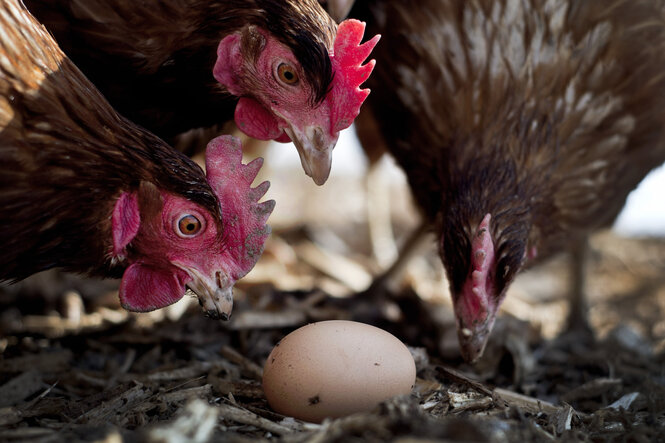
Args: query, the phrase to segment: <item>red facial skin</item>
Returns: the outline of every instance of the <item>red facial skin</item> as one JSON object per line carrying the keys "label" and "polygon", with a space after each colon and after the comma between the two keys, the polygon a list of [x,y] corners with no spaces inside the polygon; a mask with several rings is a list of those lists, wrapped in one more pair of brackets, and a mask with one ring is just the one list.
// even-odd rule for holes
{"label": "red facial skin", "polygon": [[468,361],[475,361],[482,353],[486,345],[489,334],[494,324],[499,306],[504,297],[498,294],[494,282],[495,267],[496,263],[494,246],[489,228],[491,216],[487,213],[474,233],[471,243],[471,269],[460,294],[453,297],[458,331],[458,337],[463,357]]}
{"label": "red facial skin", "polygon": [[[496,253],[498,240],[493,237],[491,214],[487,213],[473,233],[470,239],[471,247],[470,265],[467,276],[461,288],[456,294],[453,289],[453,300],[461,352],[464,359],[469,362],[474,362],[482,355],[495,321],[500,306],[505,298],[507,289],[515,273],[508,273],[505,262],[503,268],[499,267]],[[527,247],[520,259],[510,265],[517,271],[537,257],[537,249],[533,247]],[[498,273],[503,273],[503,281],[499,278]]]}
{"label": "red facial skin", "polygon": [[136,191],[123,193],[115,204],[112,219],[113,243],[112,258],[128,263],[120,287],[120,299],[124,308],[133,311],[150,311],[177,302],[184,294],[187,286],[197,294],[204,311],[213,318],[229,318],[233,304],[232,285],[252,269],[262,252],[264,243],[271,230],[264,224],[274,206],[274,201],[256,203],[267,191],[269,184],[265,182],[255,188],[249,188],[262,164],[261,158],[242,166],[240,142],[232,137],[220,137],[210,142],[206,155],[207,179],[220,202],[222,219],[218,220],[204,208],[182,197],[157,190],[154,185],[144,184]]}
{"label": "red facial skin", "polygon": [[[128,257],[131,264],[124,273],[120,289],[121,304],[128,309],[139,311],[150,311],[172,303],[180,299],[185,291],[185,285],[193,283],[195,277],[210,287],[214,287],[216,282],[210,280],[221,274],[221,269],[229,269],[228,259],[218,252],[220,248],[216,222],[209,213],[199,206],[181,197],[161,192],[160,196],[162,203],[161,212],[147,219],[140,220],[140,227],[134,239]],[[210,294],[220,298],[220,312],[231,311],[230,285],[228,288],[221,287],[218,294]],[[136,199],[136,195],[124,194],[124,199]],[[129,205],[138,207],[138,202],[131,202]]]}
{"label": "red facial skin", "polygon": [[334,48],[330,56],[334,74],[334,80],[330,91],[321,103],[311,104],[311,87],[307,83],[301,66],[289,48],[265,31],[256,30],[263,40],[261,52],[254,64],[246,60],[241,51],[241,37],[238,33],[228,36],[221,41],[217,52],[218,58],[213,72],[216,79],[227,88],[231,94],[241,97],[235,109],[235,122],[245,134],[258,139],[284,142],[293,141],[298,150],[304,170],[319,185],[324,184],[330,173],[332,152],[341,130],[351,125],[370,90],[360,90],[359,85],[368,78],[374,66],[374,61],[362,64],[378,41],[379,35],[360,46],[365,27],[363,23],[348,19],[339,26]]}

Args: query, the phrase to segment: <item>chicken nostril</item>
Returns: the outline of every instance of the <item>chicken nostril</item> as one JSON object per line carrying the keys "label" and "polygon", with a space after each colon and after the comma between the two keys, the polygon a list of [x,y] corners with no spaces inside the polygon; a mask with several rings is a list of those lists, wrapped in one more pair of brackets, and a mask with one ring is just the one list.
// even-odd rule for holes
{"label": "chicken nostril", "polygon": [[215,320],[219,320],[221,318],[225,320],[228,319],[228,315],[224,314],[220,315],[219,311],[215,309],[210,309],[212,310],[205,310],[205,316]]}
{"label": "chicken nostril", "polygon": [[218,320],[227,321],[230,319],[230,314],[229,314],[225,312],[220,312],[216,309],[211,309],[209,310],[205,310],[204,313],[205,316],[214,320]]}
{"label": "chicken nostril", "polygon": [[221,278],[221,272],[219,271],[217,271],[215,275],[216,279],[216,283],[218,288],[220,288],[222,287]]}
{"label": "chicken nostril", "polygon": [[323,131],[321,128],[317,127],[314,132],[314,136],[315,146],[320,150],[324,150],[326,149]]}

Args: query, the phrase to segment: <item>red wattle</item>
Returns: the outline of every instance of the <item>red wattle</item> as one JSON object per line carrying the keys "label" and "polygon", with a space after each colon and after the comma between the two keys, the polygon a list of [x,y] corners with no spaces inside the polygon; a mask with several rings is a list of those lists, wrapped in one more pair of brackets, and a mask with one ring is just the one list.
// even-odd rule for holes
{"label": "red wattle", "polygon": [[261,140],[271,140],[283,137],[283,131],[277,119],[264,107],[257,101],[251,98],[243,97],[239,99],[235,112],[235,122],[239,129],[248,136]]}
{"label": "red wattle", "polygon": [[158,269],[138,263],[128,266],[123,275],[119,291],[119,296],[122,306],[129,311],[146,312],[165,307],[178,301],[185,293],[185,285],[189,278],[187,274],[176,268],[169,270]]}

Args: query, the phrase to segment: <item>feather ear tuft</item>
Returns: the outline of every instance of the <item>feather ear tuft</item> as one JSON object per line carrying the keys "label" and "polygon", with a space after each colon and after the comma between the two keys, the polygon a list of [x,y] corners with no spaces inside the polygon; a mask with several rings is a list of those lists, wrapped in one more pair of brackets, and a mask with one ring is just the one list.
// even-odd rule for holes
{"label": "feather ear tuft", "polygon": [[362,65],[380,39],[380,35],[375,36],[367,42],[360,44],[364,35],[365,23],[354,19],[344,20],[339,26],[334,44],[334,49],[331,59],[335,76],[331,93],[333,98],[332,115],[332,128],[335,133],[349,127],[359,112],[361,105],[370,93],[369,89],[360,89],[360,85],[369,78],[375,64],[375,60],[370,60],[367,64]]}
{"label": "feather ear tuft", "polygon": [[242,152],[240,139],[230,136],[220,136],[209,142],[206,152],[206,168],[208,181],[220,201],[222,216],[222,234],[225,238],[226,250],[235,265],[231,277],[237,280],[249,272],[263,252],[264,244],[270,233],[270,227],[265,224],[274,207],[274,200],[258,203],[259,199],[266,193],[269,187],[269,182],[264,182],[252,189],[251,186],[264,160],[258,158],[246,165],[242,164]]}

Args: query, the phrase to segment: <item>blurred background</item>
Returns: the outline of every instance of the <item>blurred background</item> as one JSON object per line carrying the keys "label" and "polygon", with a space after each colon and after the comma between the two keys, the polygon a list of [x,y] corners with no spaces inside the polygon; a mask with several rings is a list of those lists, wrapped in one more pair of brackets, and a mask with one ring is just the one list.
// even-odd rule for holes
{"label": "blurred background", "polygon": [[[359,309],[376,308],[382,317],[398,324],[409,314],[416,323],[424,317],[416,311],[406,315],[394,302],[377,302],[365,291],[394,261],[403,245],[420,224],[420,215],[412,200],[405,176],[389,155],[384,155],[378,163],[370,166],[352,127],[342,132],[334,154],[331,175],[325,186],[319,187],[303,173],[297,152],[292,145],[244,139],[245,163],[259,156],[266,158],[256,183],[268,179],[272,184],[265,198],[276,200],[276,207],[268,222],[273,229],[263,255],[253,270],[236,284],[234,313],[228,327],[232,329],[250,329],[356,315]],[[630,196],[613,229],[598,233],[590,239],[591,252],[587,270],[586,291],[590,305],[589,316],[595,330],[601,338],[621,324],[654,345],[654,351],[665,350],[665,207],[661,195],[665,189],[665,167],[652,172]],[[81,327],[97,328],[104,324],[122,322],[130,318],[146,326],[165,319],[176,320],[189,310],[199,313],[196,297],[186,297],[171,307],[145,314],[128,313],[119,307],[116,280],[88,280],[55,271],[47,271],[15,285],[0,285],[0,324],[7,333],[35,331],[56,335]],[[496,342],[501,343],[501,325],[528,322],[535,336],[551,338],[562,332],[568,309],[569,257],[560,255],[519,275],[502,305],[496,329]],[[414,296],[428,303],[426,309],[437,329],[434,335],[423,327],[422,335],[433,338],[442,356],[458,356],[458,346],[447,281],[436,247],[437,240],[430,234],[421,240],[416,251],[403,269],[386,283],[386,287],[394,298]],[[333,312],[328,309],[327,296],[342,300],[354,295],[360,295]],[[24,313],[40,314],[22,318]],[[413,307],[413,302],[398,302]]]}
{"label": "blurred background", "polygon": [[[247,161],[260,154],[266,160],[261,179],[271,180],[271,187],[266,197],[275,199],[277,204],[270,221],[274,233],[259,264],[247,277],[248,283],[270,281],[279,290],[287,291],[320,289],[330,295],[343,297],[366,289],[373,279],[392,263],[400,247],[419,224],[420,216],[412,202],[405,176],[389,155],[385,155],[374,169],[368,186],[368,164],[352,127],[342,132],[335,151],[330,179],[323,187],[316,186],[302,171],[296,150],[290,145],[271,143],[258,150],[249,149]],[[662,195],[665,190],[665,166],[652,172],[630,196],[613,229],[595,235],[591,240],[592,257],[588,269],[587,290],[589,294],[591,321],[601,337],[619,324],[627,324],[661,346],[665,346],[665,285],[665,206]],[[552,337],[561,331],[567,311],[568,257],[558,256],[543,265],[529,270],[518,277],[502,307],[504,313],[529,322],[546,337]],[[446,278],[435,247],[435,238],[428,237],[391,289],[398,292],[406,288],[414,290],[420,297],[443,307],[442,312],[448,312],[451,305]],[[377,209],[367,215],[370,202],[389,216],[389,227],[380,227],[379,245],[372,246],[367,220],[377,217]],[[454,349],[456,340],[452,326],[449,343]]]}
{"label": "blurred background", "polygon": [[[665,236],[665,166],[661,166],[649,174],[637,189],[632,192],[624,208],[615,223],[614,230],[623,236]],[[332,180],[361,180],[367,170],[367,162],[353,127],[342,131],[335,152],[331,174]],[[308,179],[300,173],[300,161],[293,145],[273,142],[263,155],[266,160],[266,167],[278,171],[284,171],[293,176],[300,176],[303,186],[310,192],[315,194],[326,190],[316,186]],[[387,154],[381,165],[386,176],[390,178],[392,186],[402,187],[406,183],[404,174]],[[270,178],[273,184],[272,192],[276,192],[281,182],[280,173]],[[273,217],[281,213],[281,201]]]}

